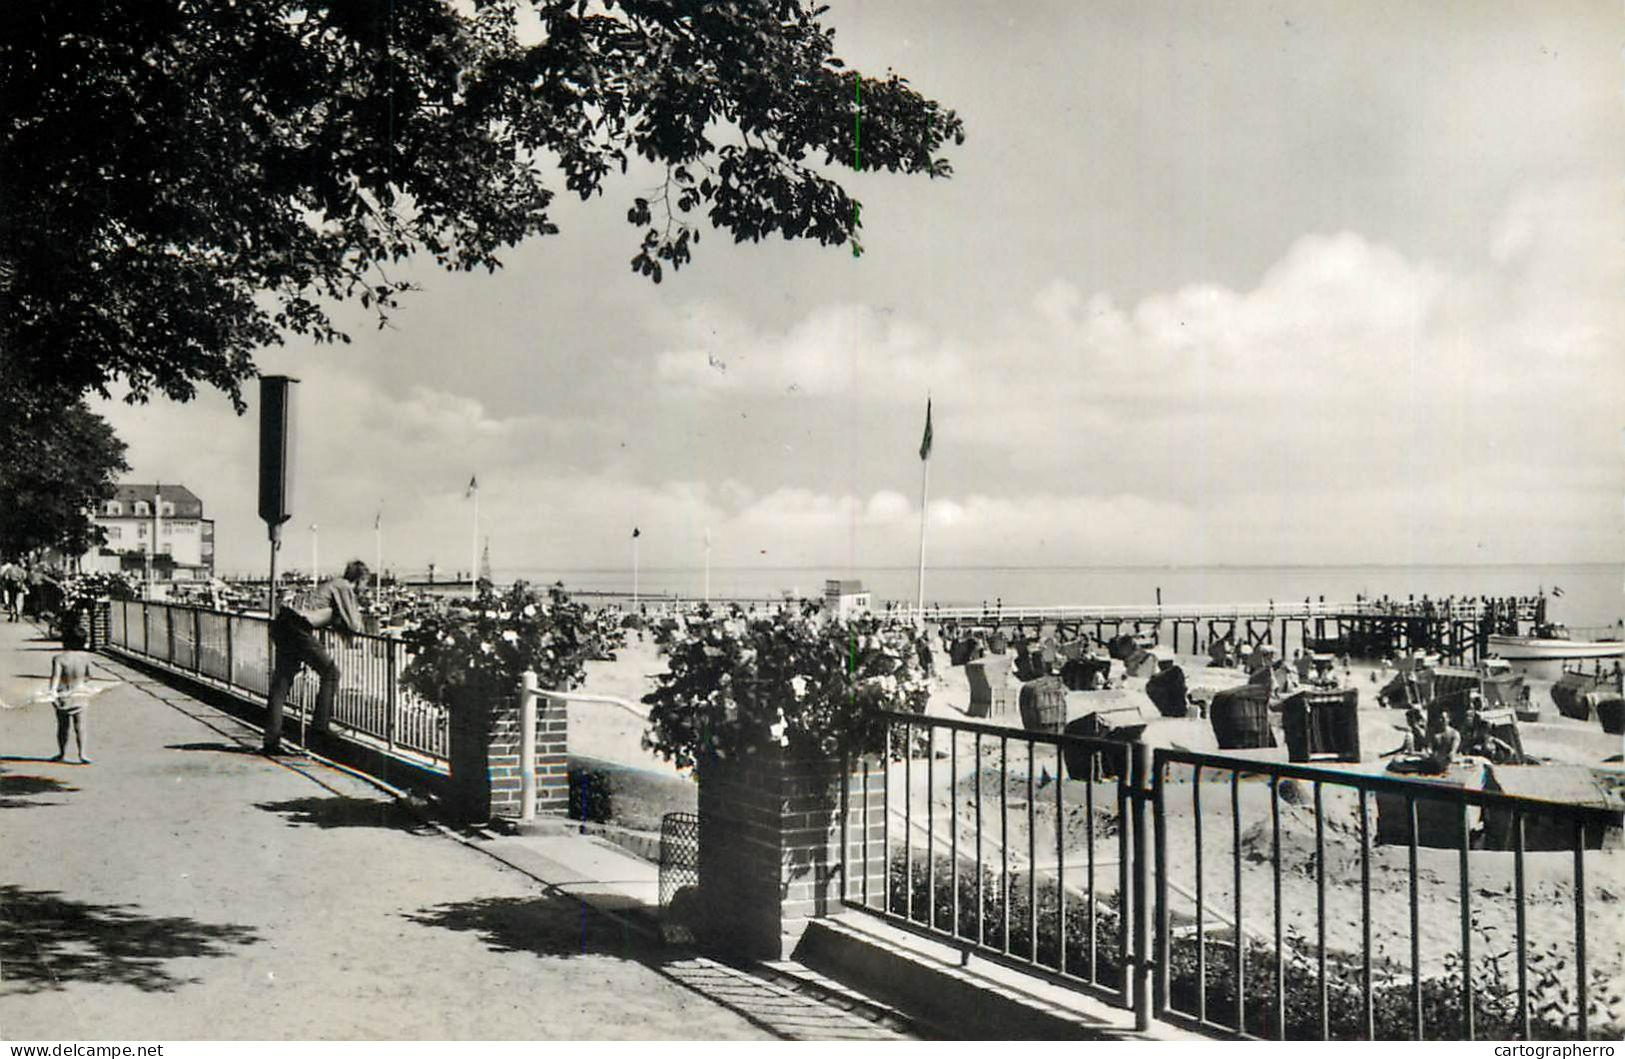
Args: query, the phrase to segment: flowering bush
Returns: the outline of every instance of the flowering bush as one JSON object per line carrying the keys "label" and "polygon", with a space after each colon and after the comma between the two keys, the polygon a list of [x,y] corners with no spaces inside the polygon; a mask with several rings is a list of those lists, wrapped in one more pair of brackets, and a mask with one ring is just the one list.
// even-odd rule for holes
{"label": "flowering bush", "polygon": [[551,586],[543,596],[520,582],[505,592],[484,591],[476,600],[455,601],[422,615],[418,625],[404,633],[409,659],[400,676],[404,686],[432,701],[452,709],[471,700],[494,703],[514,694],[526,670],[535,670],[542,689],[567,691],[581,684],[585,662],[620,646],[622,634],[613,621],[572,601],[561,585]]}
{"label": "flowering bush", "polygon": [[929,686],[919,665],[912,627],[866,615],[843,621],[823,614],[817,604],[804,604],[800,610],[749,616],[736,606],[719,613],[705,608],[674,633],[668,646],[669,668],[643,702],[651,707],[644,745],[684,768],[703,758],[737,758],[769,745],[828,755],[846,749],[863,753],[882,749],[885,737],[884,710],[924,711]]}
{"label": "flowering bush", "polygon": [[83,605],[101,600],[135,599],[137,594],[129,579],[118,573],[93,573],[72,575],[61,582],[62,594],[62,609],[66,612],[73,612]]}

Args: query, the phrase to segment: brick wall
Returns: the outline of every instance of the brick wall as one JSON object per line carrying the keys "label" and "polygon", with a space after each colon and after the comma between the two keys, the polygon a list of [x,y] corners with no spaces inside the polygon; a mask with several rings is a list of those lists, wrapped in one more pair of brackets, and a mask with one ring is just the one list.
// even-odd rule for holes
{"label": "brick wall", "polygon": [[[850,864],[859,865],[862,855],[865,824],[861,793],[864,771],[871,771],[870,793],[880,790],[883,767],[879,760],[860,759],[847,776],[839,760],[791,755],[769,747],[741,762],[703,761],[699,771],[700,889],[708,921],[701,927],[710,942],[756,959],[788,956],[810,919],[840,910],[842,890],[842,783],[849,785],[846,828]],[[880,856],[881,805],[872,797],[867,820],[870,844],[869,893],[881,894],[885,878],[884,858]],[[864,882],[853,872],[848,893],[857,900]]]}
{"label": "brick wall", "polygon": [[[491,709],[483,753],[452,754],[453,787],[458,790],[464,818],[481,820],[496,817],[519,818],[522,814],[522,788],[520,758],[520,697],[517,693]],[[568,769],[567,716],[565,704],[538,697],[536,715],[536,813],[563,815],[568,807]],[[457,777],[459,767],[484,770],[484,775]],[[470,732],[453,730],[453,742],[472,737]],[[488,790],[488,806],[482,803]]]}

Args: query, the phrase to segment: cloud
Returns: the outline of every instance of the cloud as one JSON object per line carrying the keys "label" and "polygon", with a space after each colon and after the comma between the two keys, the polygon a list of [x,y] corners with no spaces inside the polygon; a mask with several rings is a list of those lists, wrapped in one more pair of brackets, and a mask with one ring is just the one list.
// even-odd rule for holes
{"label": "cloud", "polygon": [[[505,393],[502,402],[393,377],[370,361],[284,351],[265,367],[301,376],[297,537],[319,522],[323,555],[371,554],[373,514],[383,508],[386,558],[398,567],[462,569],[474,544],[466,480],[480,475],[481,533],[503,567],[621,566],[631,526],[639,525],[646,562],[694,563],[711,526],[717,563],[909,564],[917,546],[920,407],[928,390],[935,401],[930,552],[934,561],[966,563],[1421,562],[1610,559],[1621,547],[1619,395],[1625,388],[1624,256],[1613,233],[1589,223],[1612,187],[1568,182],[1517,195],[1471,265],[1419,260],[1353,232],[1304,235],[1246,289],[1196,282],[1125,303],[1055,275],[979,326],[951,332],[884,306],[845,302],[816,306],[777,329],[721,302],[677,303],[653,327],[666,341],[581,368],[617,376],[543,415]],[[223,566],[262,566],[265,532],[254,513],[255,418],[235,418],[222,401],[103,409],[130,444],[136,479],[186,482],[218,520]]]}

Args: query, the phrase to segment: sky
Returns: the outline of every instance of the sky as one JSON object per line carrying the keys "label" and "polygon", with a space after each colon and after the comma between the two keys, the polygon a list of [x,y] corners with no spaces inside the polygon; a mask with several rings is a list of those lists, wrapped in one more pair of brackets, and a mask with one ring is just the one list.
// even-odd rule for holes
{"label": "sky", "polygon": [[[1617,2],[1284,2],[832,0],[838,54],[872,76],[892,67],[966,120],[951,180],[846,173],[863,206],[865,254],[790,242],[734,245],[720,232],[701,240],[693,263],[657,286],[629,271],[640,238],[624,211],[650,180],[636,172],[589,205],[559,198],[561,234],[512,249],[497,275],[449,275],[424,262],[411,273],[421,286],[381,332],[360,308],[340,308],[355,343],[327,348],[295,339],[258,357],[261,371],[299,377],[297,485],[283,564],[307,566],[314,523],[323,566],[374,556],[376,516],[388,568],[467,570],[474,540],[469,478],[478,475],[479,535],[499,570],[583,571],[627,567],[634,526],[644,567],[699,567],[709,531],[716,566],[855,569],[912,564],[919,544],[923,468],[918,454],[928,395],[934,423],[926,526],[931,563],[967,565],[1554,563],[1617,561],[1624,551],[1625,154],[1621,10]],[[129,445],[130,481],[185,483],[215,519],[220,570],[264,570],[267,533],[256,509],[256,388],[244,418],[215,392],[189,403],[97,404]]]}

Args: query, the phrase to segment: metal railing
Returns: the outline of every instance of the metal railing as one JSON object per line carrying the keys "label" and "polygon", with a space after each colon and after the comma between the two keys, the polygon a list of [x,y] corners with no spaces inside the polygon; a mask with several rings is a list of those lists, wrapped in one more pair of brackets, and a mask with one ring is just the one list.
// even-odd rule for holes
{"label": "metal railing", "polygon": [[[1156,1015],[1247,1036],[1283,1039],[1532,1037],[1536,1030],[1587,1037],[1593,974],[1588,962],[1585,851],[1621,822],[1619,813],[1601,807],[1536,800],[1468,786],[1474,775],[1414,779],[1159,748],[1153,757],[1152,791],[1156,896]],[[1572,911],[1572,964],[1564,955],[1537,970],[1543,981],[1531,985],[1533,946],[1558,940],[1531,937],[1528,868],[1536,857],[1548,889],[1539,910],[1549,924],[1565,867]],[[1193,877],[1188,911],[1174,912],[1175,880]],[[1259,889],[1268,889],[1268,924],[1248,924],[1248,908],[1259,909]],[[1542,991],[1543,1027],[1533,1026],[1535,986]],[[1215,890],[1230,908],[1216,911],[1206,901]],[[1217,976],[1208,950],[1223,954]],[[1221,872],[1209,871],[1216,844]],[[1217,979],[1224,1003],[1210,998]],[[1219,827],[1210,827],[1215,800]]]}
{"label": "metal railing", "polygon": [[1623,823],[1617,810],[1521,797],[1433,778],[1366,773],[1124,743],[913,714],[886,714],[888,759],[851,780],[845,798],[843,904],[976,955],[1081,989],[1134,1012],[1142,1029],[1152,1017],[1238,1037],[1295,1039],[1472,1039],[1480,1037],[1588,1036],[1601,974],[1588,959],[1588,921],[1602,901],[1587,892],[1586,854]]}
{"label": "metal railing", "polygon": [[[224,613],[195,607],[136,600],[109,603],[108,645],[124,653],[220,687],[252,701],[265,702],[271,676],[269,620],[262,616]],[[398,678],[407,658],[405,642],[390,637],[355,633],[349,640],[320,629],[317,636],[338,665],[340,677],[333,718],[334,732],[440,771],[448,769],[449,727],[445,710],[402,687]],[[314,708],[318,681],[304,669],[295,680],[285,707],[290,720],[308,719]]]}
{"label": "metal railing", "polygon": [[[1125,1007],[1136,1005],[1134,966],[1146,948],[1132,938],[1133,906],[1144,899],[1144,883],[1133,876],[1132,829],[1118,826],[1137,815],[1130,803],[1136,769],[1144,770],[1145,748],[1113,740],[1032,732],[986,724],[901,713],[887,713],[889,758],[880,777],[867,772],[848,790],[845,820],[860,819],[862,835],[848,837],[843,903],[1005,964],[1089,990]],[[877,859],[885,882],[872,886]]]}

